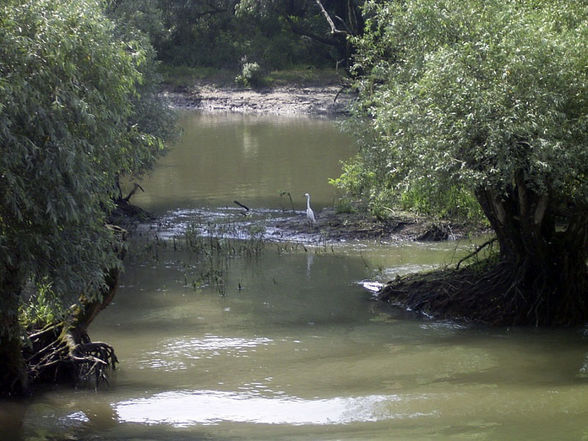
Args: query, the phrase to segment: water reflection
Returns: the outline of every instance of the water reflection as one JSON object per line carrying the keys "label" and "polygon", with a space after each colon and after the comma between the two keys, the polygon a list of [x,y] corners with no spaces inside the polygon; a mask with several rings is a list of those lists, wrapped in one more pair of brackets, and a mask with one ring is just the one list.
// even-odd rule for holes
{"label": "water reflection", "polygon": [[312,252],[308,252],[306,258],[307,256],[306,269],[306,275],[307,279],[310,279],[311,277],[311,272],[312,266],[314,262],[314,253]]}
{"label": "water reflection", "polygon": [[243,141],[242,145],[244,157],[249,159],[250,158],[255,158],[258,156],[258,152],[260,144],[260,140],[259,139],[251,128],[247,127],[243,131]]}
{"label": "water reflection", "polygon": [[328,184],[328,179],[337,177],[341,174],[340,161],[353,155],[357,150],[352,138],[341,133],[334,122],[304,118],[289,118],[242,115],[209,115],[190,111],[182,116],[181,123],[184,130],[182,138],[158,164],[157,168],[142,183],[145,192],[135,196],[133,202],[153,212],[162,213],[170,209],[226,206],[236,199],[253,208],[278,208],[284,204],[280,192],[290,192],[297,209],[304,209],[304,192],[312,193],[314,206],[318,209],[332,204],[336,190]]}

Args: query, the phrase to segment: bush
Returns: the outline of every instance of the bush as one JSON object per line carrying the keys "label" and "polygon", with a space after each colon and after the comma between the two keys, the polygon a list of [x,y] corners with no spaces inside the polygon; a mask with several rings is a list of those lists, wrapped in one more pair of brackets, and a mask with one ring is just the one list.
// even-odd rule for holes
{"label": "bush", "polygon": [[244,63],[242,69],[242,73],[238,75],[235,79],[236,83],[246,87],[250,87],[254,88],[259,87],[263,84],[263,77],[262,70],[259,64],[255,62],[251,63]]}

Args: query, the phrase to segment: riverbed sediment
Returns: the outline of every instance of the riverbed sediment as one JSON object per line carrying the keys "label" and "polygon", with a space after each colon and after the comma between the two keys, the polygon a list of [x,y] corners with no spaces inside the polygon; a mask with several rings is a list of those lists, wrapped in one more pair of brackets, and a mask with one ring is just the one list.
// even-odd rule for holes
{"label": "riverbed sediment", "polygon": [[210,112],[228,112],[251,113],[298,116],[306,116],[322,118],[336,118],[347,114],[349,105],[355,96],[340,85],[312,86],[297,87],[289,86],[272,88],[254,89],[231,87],[219,87],[209,84],[197,84],[192,87],[180,90],[165,90],[160,94],[173,108],[199,110]]}

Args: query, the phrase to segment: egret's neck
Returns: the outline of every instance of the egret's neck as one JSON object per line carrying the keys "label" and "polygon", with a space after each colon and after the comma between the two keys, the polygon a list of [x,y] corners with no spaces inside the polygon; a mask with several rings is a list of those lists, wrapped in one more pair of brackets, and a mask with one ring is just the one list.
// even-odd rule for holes
{"label": "egret's neck", "polygon": [[307,209],[310,208],[310,196],[306,196],[307,202]]}

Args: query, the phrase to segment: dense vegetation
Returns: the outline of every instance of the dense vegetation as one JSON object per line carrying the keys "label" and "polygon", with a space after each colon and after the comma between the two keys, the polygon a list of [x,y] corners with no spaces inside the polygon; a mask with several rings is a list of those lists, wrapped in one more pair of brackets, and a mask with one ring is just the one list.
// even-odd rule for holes
{"label": "dense vegetation", "polygon": [[[411,301],[434,311],[436,302],[447,305],[469,305],[470,311],[458,308],[460,314],[491,322],[548,324],[581,322],[588,317],[586,250],[588,235],[588,125],[587,106],[588,16],[584,1],[432,1],[414,0],[394,2],[368,2],[365,12],[369,16],[364,35],[354,40],[357,50],[354,69],[358,73],[355,84],[360,95],[349,127],[360,136],[362,150],[337,183],[357,196],[368,200],[373,208],[401,203],[448,214],[472,212],[474,198],[496,233],[500,248],[499,261],[485,270],[451,275],[464,280],[460,286],[434,295],[435,283],[423,285],[422,294]],[[395,297],[393,286],[386,297]]]}
{"label": "dense vegetation", "polygon": [[[361,29],[356,2],[309,1],[299,2],[209,0],[202,2],[115,0],[6,0],[0,8],[0,195],[0,394],[18,394],[26,391],[31,382],[69,378],[75,381],[93,375],[102,376],[103,368],[117,359],[108,344],[91,343],[86,331],[93,318],[112,298],[124,249],[120,243],[123,232],[106,224],[115,201],[123,201],[118,178],[145,172],[163,151],[163,140],[172,134],[172,114],[157,100],[158,82],[156,57],[172,65],[243,69],[244,82],[252,82],[262,70],[303,63],[320,65],[335,59],[346,61],[350,46],[344,37],[354,29]],[[345,32],[328,25],[329,10],[341,14]]]}
{"label": "dense vegetation", "polygon": [[363,17],[359,7],[364,1],[312,0],[281,1],[275,0],[212,0],[188,2],[173,0],[156,0],[148,2],[137,0],[112,0],[111,8],[132,13],[129,23],[149,34],[152,42],[165,66],[180,66],[222,69],[237,72],[247,63],[256,63],[264,72],[298,66],[311,67],[335,67],[338,62],[341,67],[346,67],[353,47],[347,40],[347,35],[358,35],[363,29]]}
{"label": "dense vegetation", "polygon": [[31,380],[95,373],[89,366],[103,366],[116,360],[110,346],[89,342],[87,326],[113,295],[122,254],[121,231],[106,225],[115,200],[121,199],[119,177],[145,172],[163,151],[163,140],[172,134],[172,117],[157,99],[157,58],[171,68],[184,66],[241,71],[240,82],[254,86],[265,71],[296,66],[342,66],[350,73],[358,98],[346,127],[358,137],[362,149],[336,182],[348,194],[365,202],[380,217],[396,206],[447,217],[486,218],[496,233],[501,253],[491,262],[450,273],[440,273],[390,284],[382,297],[410,303],[415,309],[439,310],[490,323],[570,324],[584,321],[588,315],[586,253],[588,235],[587,134],[588,17],[584,1],[540,0],[345,1],[329,0],[211,0],[192,2],[169,0],[4,0],[0,14],[0,394],[25,392]]}
{"label": "dense vegetation", "polygon": [[[37,366],[50,367],[62,356],[69,357],[68,362],[89,360],[104,347],[90,346],[85,332],[90,316],[84,323],[80,314],[90,312],[92,303],[100,304],[113,283],[122,252],[115,229],[106,227],[108,213],[118,195],[117,182],[120,175],[145,171],[163,151],[162,137],[171,133],[170,118],[155,96],[153,54],[140,35],[108,18],[100,0],[7,0],[0,8],[0,220],[0,392],[11,394],[26,391],[29,377],[22,355],[22,332],[17,313],[25,297],[28,302],[57,303],[67,306],[73,303],[88,305],[85,312],[78,308],[61,317],[63,325],[43,335],[60,341],[38,360]],[[38,336],[39,343],[49,343]]]}

